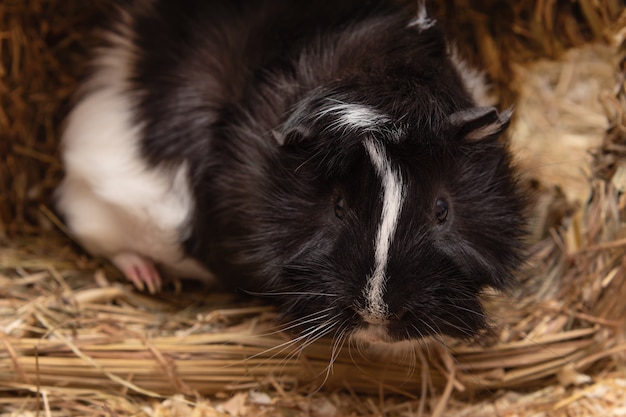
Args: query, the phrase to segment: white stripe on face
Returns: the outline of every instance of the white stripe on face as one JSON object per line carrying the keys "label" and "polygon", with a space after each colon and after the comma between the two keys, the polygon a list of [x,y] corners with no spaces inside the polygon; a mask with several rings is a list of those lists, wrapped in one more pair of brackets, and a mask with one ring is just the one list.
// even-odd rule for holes
{"label": "white stripe on face", "polygon": [[371,139],[367,139],[364,143],[366,150],[381,181],[383,205],[381,218],[375,242],[375,268],[368,280],[365,292],[366,300],[366,309],[365,313],[370,319],[379,320],[384,320],[388,313],[388,307],[383,299],[386,277],[386,268],[388,263],[389,251],[395,232],[405,196],[405,192],[399,172],[393,170],[385,152],[384,148]]}

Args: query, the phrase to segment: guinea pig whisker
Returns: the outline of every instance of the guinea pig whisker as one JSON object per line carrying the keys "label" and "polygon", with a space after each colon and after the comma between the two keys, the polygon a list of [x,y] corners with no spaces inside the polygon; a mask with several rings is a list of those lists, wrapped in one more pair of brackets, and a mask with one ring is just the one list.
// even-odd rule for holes
{"label": "guinea pig whisker", "polygon": [[346,323],[342,324],[335,332],[334,339],[328,365],[320,373],[325,373],[323,380],[318,387],[313,393],[318,392],[327,382],[335,362],[338,357],[340,351],[342,350],[346,340],[346,335],[348,327]]}
{"label": "guinea pig whisker", "polygon": [[[264,360],[268,361],[273,359],[293,345],[297,344],[300,339],[296,338],[294,339],[290,339],[278,345],[270,347],[249,357],[245,358],[245,361],[247,361],[261,357],[273,351],[277,351],[276,352]],[[260,364],[256,366],[261,366]]]}
{"label": "guinea pig whisker", "polygon": [[352,347],[354,346],[356,350],[359,355],[363,356],[359,349],[359,347],[355,345],[359,342],[354,339],[348,336],[348,343],[347,347],[348,349],[348,353],[352,362],[357,368],[363,372],[365,372],[364,371],[359,364],[355,359],[352,352]]}
{"label": "guinea pig whisker", "polygon": [[318,334],[312,333],[308,340],[300,347],[302,351],[311,344],[318,340],[324,336],[330,333],[335,327],[337,323],[335,320],[325,322],[312,329]]}
{"label": "guinea pig whisker", "polygon": [[[410,359],[410,372],[410,376],[416,375],[415,374],[417,370],[418,356],[415,348],[411,349],[410,349],[409,355]],[[418,340],[418,349],[422,349],[424,343],[421,339],[419,342]]]}
{"label": "guinea pig whisker", "polygon": [[294,358],[299,358],[306,348],[329,333],[335,327],[336,323],[335,321],[327,321],[313,328],[302,337],[297,338],[297,340],[304,340],[304,342],[300,344],[296,350],[289,355],[288,355],[287,359]]}
{"label": "guinea pig whisker", "polygon": [[[394,350],[394,360],[397,359],[398,363],[402,364],[406,364],[406,375],[403,384],[409,381],[411,377],[415,374],[417,363],[416,358],[416,347],[413,343],[409,345],[402,345],[398,348]],[[412,338],[407,328],[405,332],[407,340],[411,340]],[[421,348],[422,344],[421,339],[418,339],[417,342],[418,347],[417,348]]]}
{"label": "guinea pig whisker", "polygon": [[[425,337],[421,330],[415,325],[413,323],[412,328],[416,330],[419,336],[419,340],[423,339]],[[420,320],[420,322],[429,327],[430,327],[427,323],[422,320]],[[408,331],[407,329],[407,333],[408,335]]]}
{"label": "guinea pig whisker", "polygon": [[476,311],[469,308],[464,307],[454,304],[453,306],[454,308],[459,310],[468,312],[473,314],[482,318],[486,318],[487,316],[484,312]]}
{"label": "guinea pig whisker", "polygon": [[[424,338],[420,340],[422,347],[422,353],[425,347],[426,352],[428,356],[429,360],[432,360],[432,354],[429,347],[430,343],[427,340],[435,343],[440,346],[445,350],[448,350],[448,345],[442,337],[442,333],[437,325],[433,323],[437,328],[439,330],[431,334],[430,334],[428,338]],[[428,326],[434,331],[433,327],[429,325],[424,321],[422,323]],[[425,360],[424,356],[420,354],[421,360]]]}
{"label": "guinea pig whisker", "polygon": [[[458,325],[452,323],[444,319],[440,318],[439,319],[440,321],[457,330],[462,334],[470,338],[474,336],[473,332],[471,332],[466,326],[465,328]],[[458,319],[459,319],[460,323],[467,324],[460,316],[454,316]]]}
{"label": "guinea pig whisker", "polygon": [[[333,321],[326,321],[295,338],[289,340],[279,345],[267,349],[246,359],[249,360],[276,350],[276,352],[266,359],[266,361],[270,361],[292,347],[296,347],[292,351],[282,358],[277,367],[285,366],[290,360],[299,359],[305,348],[330,332],[335,324]],[[256,366],[261,366],[262,363]]]}
{"label": "guinea pig whisker", "polygon": [[[413,311],[413,309],[407,309],[408,313],[412,315],[414,317],[423,325],[429,329],[432,333],[433,334],[437,334],[438,332],[426,321],[420,316]],[[410,325],[416,330],[422,340],[425,336],[421,329],[419,328],[414,324]]]}
{"label": "guinea pig whisker", "polygon": [[[347,326],[343,326],[343,328],[339,334],[335,339],[330,356],[330,360],[328,361],[328,365],[326,368],[326,375],[320,387],[324,385],[328,379],[339,354],[343,348],[343,346],[346,340],[346,336]],[[335,331],[335,336],[337,333]]]}
{"label": "guinea pig whisker", "polygon": [[307,336],[313,334],[317,330],[322,328],[330,321],[326,319],[329,317],[329,314],[321,314],[317,316],[313,317],[312,316],[309,320],[294,322],[286,329],[291,329],[304,326],[307,323],[312,323],[319,322],[311,326],[307,326],[306,330],[298,336],[297,336],[295,340],[301,340]]}
{"label": "guinea pig whisker", "polygon": [[[428,344],[423,342],[424,338],[424,336],[422,332],[416,325],[412,325],[412,327],[416,330],[420,337],[418,340],[418,342],[421,346],[422,349],[425,348],[428,356],[430,359],[431,355],[430,349]],[[420,323],[421,323],[428,327],[434,332],[434,329],[424,321],[420,319]],[[435,334],[437,333],[432,333]]]}
{"label": "guinea pig whisker", "polygon": [[466,307],[454,301],[465,302],[469,301],[472,302],[476,302],[477,298],[473,298],[466,299],[462,298],[450,298],[446,300],[449,306],[450,306],[450,310],[455,310],[464,311],[472,314],[481,318],[486,318],[487,316],[484,311],[478,311],[474,309]]}
{"label": "guinea pig whisker", "polygon": [[420,322],[426,326],[432,332],[431,335],[438,335],[442,333],[441,330],[437,324],[431,320],[430,321],[430,322],[420,318]]}
{"label": "guinea pig whisker", "polygon": [[[265,360],[258,364],[255,368],[262,366],[265,362],[273,359],[292,347],[297,346],[300,342],[305,341],[305,344],[310,343],[309,338],[317,333],[325,327],[328,327],[329,321],[324,321],[318,325],[308,329],[307,331],[294,338],[290,338],[286,341],[277,345],[272,346],[251,356],[244,358],[243,362],[249,361],[258,358],[263,357],[273,352],[269,357],[264,358]],[[281,362],[287,361],[294,356],[299,355],[302,348],[298,347],[286,356]],[[256,337],[263,337],[283,332],[280,328],[274,331],[256,335]],[[329,314],[320,314],[324,312],[318,312],[320,316],[315,318],[315,320],[319,320],[328,317]],[[327,331],[322,331],[320,335],[313,338],[313,341],[318,339],[331,330],[332,326]],[[308,315],[313,316],[314,314]]]}
{"label": "guinea pig whisker", "polygon": [[[298,360],[302,354],[305,348],[318,339],[323,336],[326,332],[322,331],[320,336],[315,334],[318,333],[324,328],[324,322],[320,325],[312,328],[307,332],[292,340],[294,341],[287,346],[292,346],[295,348],[285,356],[281,362],[286,364],[291,360]],[[286,348],[281,350],[282,353]]]}
{"label": "guinea pig whisker", "polygon": [[275,333],[286,331],[299,327],[312,322],[318,321],[325,318],[329,316],[328,312],[333,309],[330,307],[319,312],[314,313],[290,322],[285,324],[286,327],[280,327]]}
{"label": "guinea pig whisker", "polygon": [[366,356],[364,352],[364,348],[366,344],[363,340],[359,339],[353,339],[354,344],[357,351],[361,357],[362,358],[366,358]]}
{"label": "guinea pig whisker", "polygon": [[315,326],[310,328],[304,333],[296,338],[296,340],[305,340],[303,344],[299,346],[301,351],[316,340],[322,337],[327,334],[332,330],[336,323],[334,320],[327,320]]}
{"label": "guinea pig whisker", "polygon": [[263,333],[256,335],[256,337],[263,337],[275,335],[292,329],[305,324],[326,318],[330,314],[328,314],[334,307],[329,307],[322,310],[318,311],[312,313],[294,320],[284,323],[277,325],[274,330]]}

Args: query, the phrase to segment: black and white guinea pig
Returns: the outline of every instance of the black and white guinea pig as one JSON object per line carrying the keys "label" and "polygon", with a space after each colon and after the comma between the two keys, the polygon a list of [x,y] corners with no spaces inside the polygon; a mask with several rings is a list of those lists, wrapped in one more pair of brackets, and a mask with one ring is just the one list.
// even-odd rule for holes
{"label": "black and white guinea pig", "polygon": [[91,71],[80,90],[64,131],[62,156],[67,173],[58,191],[58,208],[70,229],[91,253],[108,257],[136,286],[158,290],[162,273],[218,280],[231,288],[267,295],[304,333],[391,342],[438,334],[469,338],[487,325],[479,295],[487,287],[502,289],[514,280],[512,272],[519,264],[524,225],[523,202],[507,147],[498,139],[509,124],[511,113],[480,104],[485,90],[479,75],[464,64],[448,44],[440,26],[421,8],[415,17],[392,1],[190,0],[135,0],[118,10],[104,32],[102,45],[95,50]]}

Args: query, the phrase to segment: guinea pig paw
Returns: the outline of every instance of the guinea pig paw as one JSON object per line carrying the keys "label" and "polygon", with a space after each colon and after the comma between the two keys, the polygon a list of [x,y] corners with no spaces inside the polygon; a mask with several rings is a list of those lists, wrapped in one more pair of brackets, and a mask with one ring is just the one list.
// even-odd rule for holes
{"label": "guinea pig paw", "polygon": [[162,281],[159,273],[151,260],[137,254],[129,252],[123,252],[113,256],[112,261],[117,268],[121,270],[128,280],[132,282],[136,288],[143,291],[146,287],[152,295],[161,290]]}

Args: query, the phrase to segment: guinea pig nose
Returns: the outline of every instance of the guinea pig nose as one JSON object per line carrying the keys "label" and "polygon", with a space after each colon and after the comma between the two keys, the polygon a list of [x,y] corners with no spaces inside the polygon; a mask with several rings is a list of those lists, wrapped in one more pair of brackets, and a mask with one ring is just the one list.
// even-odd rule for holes
{"label": "guinea pig nose", "polygon": [[364,322],[369,324],[381,326],[379,325],[385,325],[388,321],[386,317],[383,317],[379,315],[368,313],[370,312],[359,311],[359,314]]}

